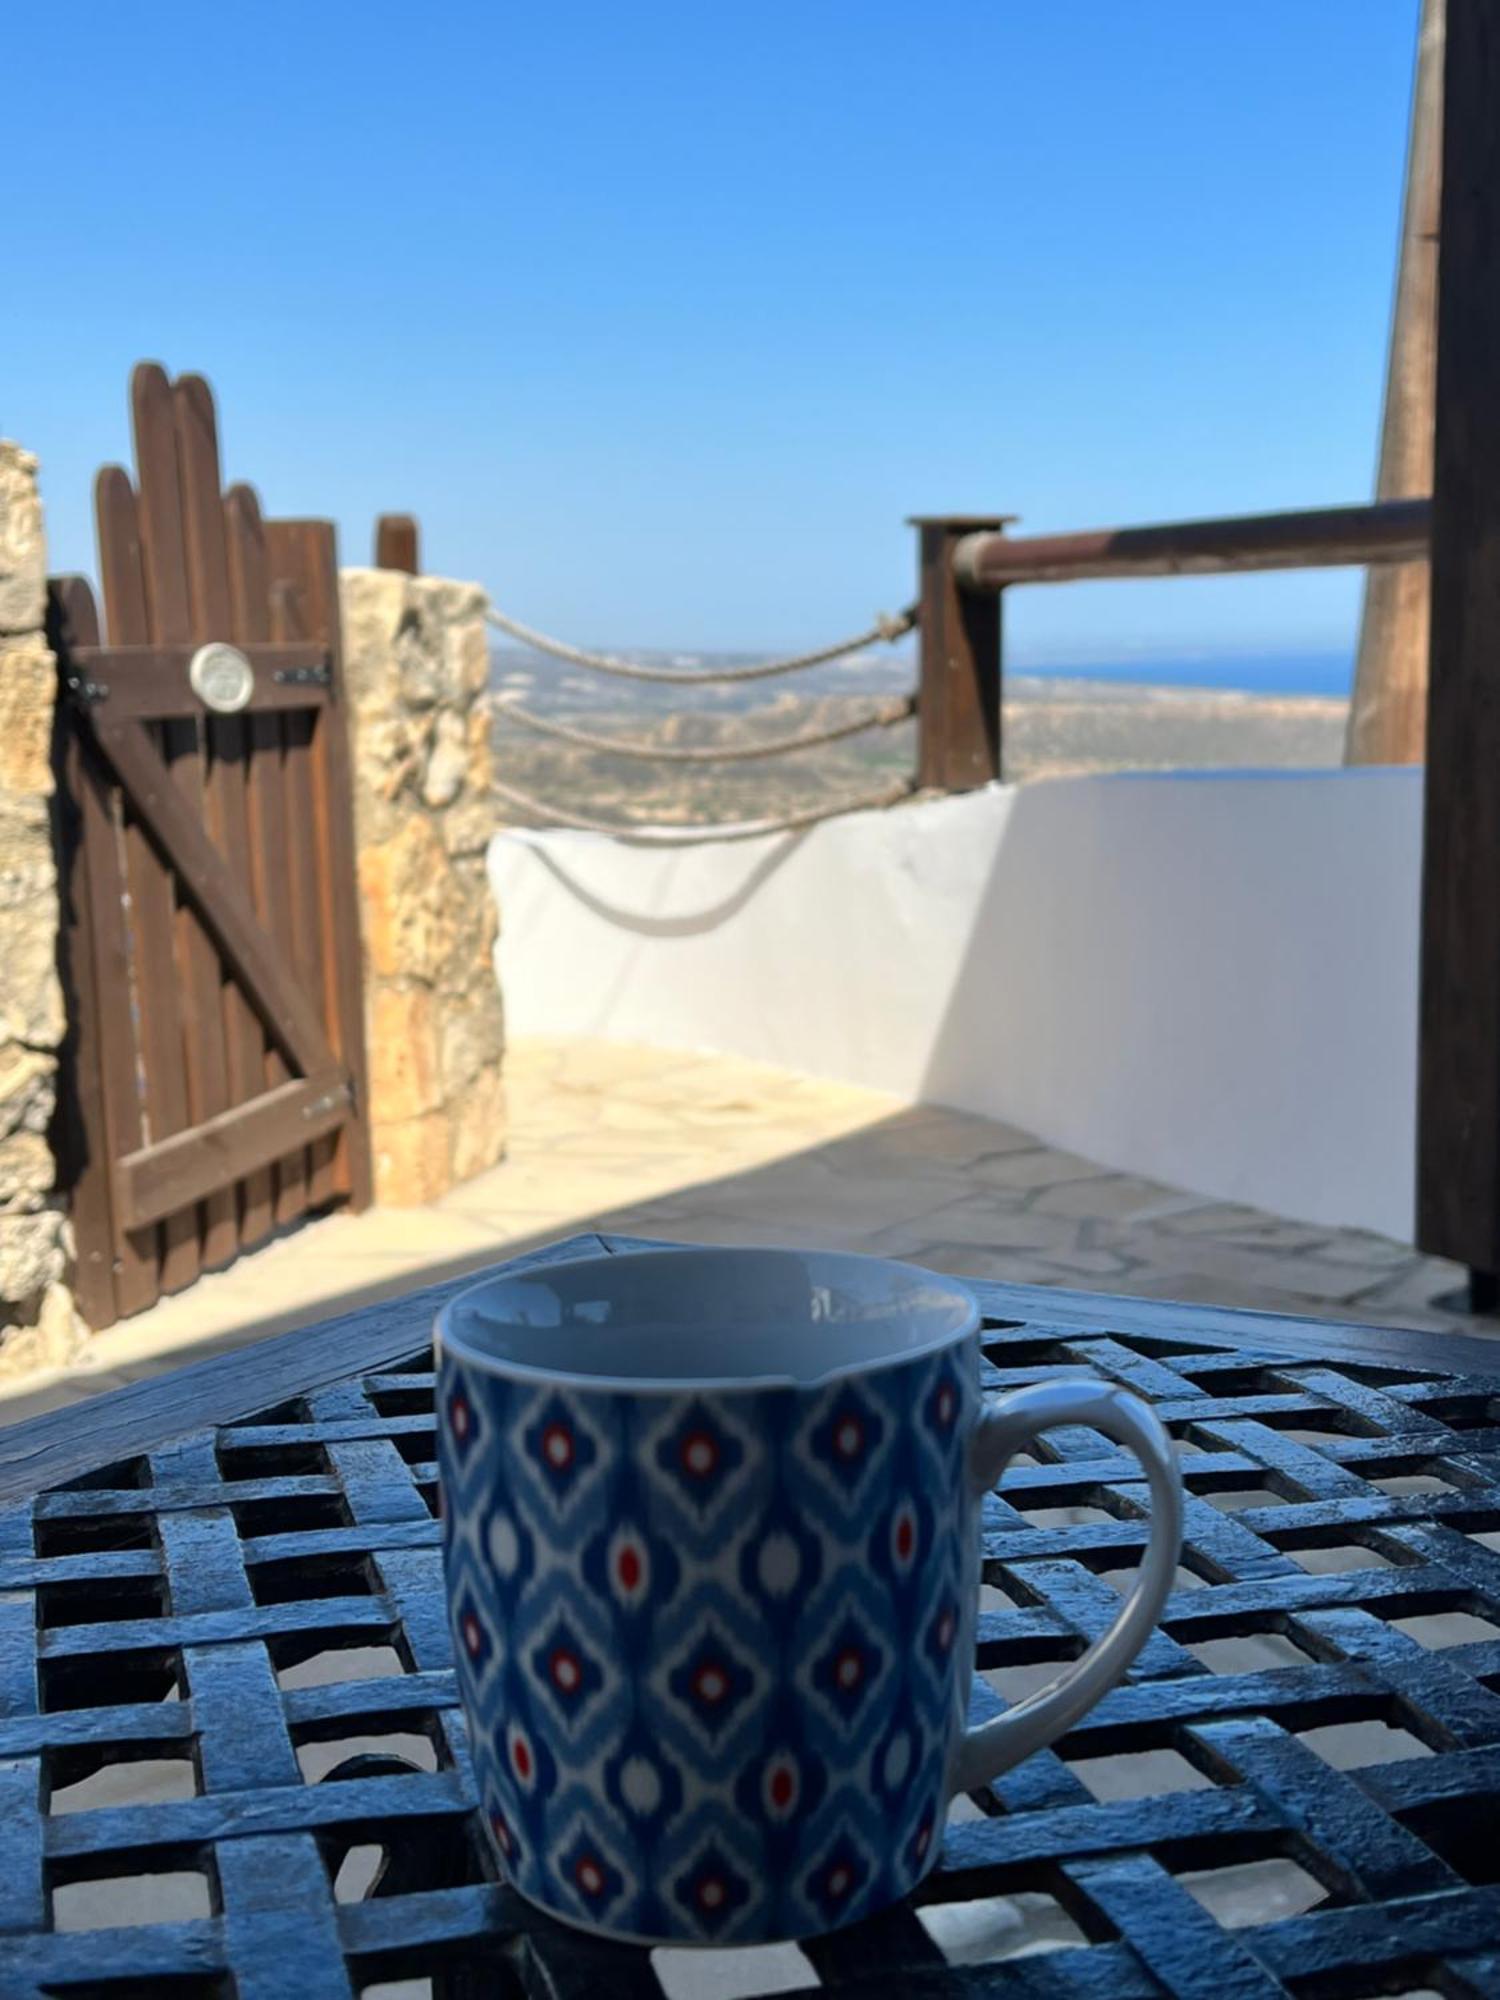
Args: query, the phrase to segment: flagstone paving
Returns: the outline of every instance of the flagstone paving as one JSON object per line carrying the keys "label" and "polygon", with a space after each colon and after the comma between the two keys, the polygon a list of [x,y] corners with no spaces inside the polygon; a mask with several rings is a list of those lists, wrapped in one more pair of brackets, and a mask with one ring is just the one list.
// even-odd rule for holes
{"label": "flagstone paving", "polygon": [[1051,1148],[1030,1134],[990,1120],[722,1056],[589,1042],[514,1044],[508,1053],[509,1157],[429,1208],[332,1217],[307,1225],[146,1313],[94,1336],[67,1372],[0,1381],[0,1423],[455,1273],[587,1228],[700,1242],[818,1245],[896,1256],[957,1274],[1421,1326],[1500,1331],[1496,1324],[1455,1318],[1432,1303],[1461,1284],[1459,1269],[1367,1232],[1317,1227],[1163,1186]]}

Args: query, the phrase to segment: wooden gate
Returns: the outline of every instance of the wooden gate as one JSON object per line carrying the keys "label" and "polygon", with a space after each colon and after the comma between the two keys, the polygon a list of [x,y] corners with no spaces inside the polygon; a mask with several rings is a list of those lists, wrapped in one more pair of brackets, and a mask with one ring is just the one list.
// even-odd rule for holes
{"label": "wooden gate", "polygon": [[130,383],[138,484],[119,466],[102,469],[95,486],[106,644],[88,583],[73,577],[51,585],[51,636],[63,681],[57,740],[63,899],[60,957],[70,1013],[58,1143],[76,1238],[79,1306],[96,1329],[148,1306],[311,1210],[370,1201],[357,908],[333,525],[315,520],[263,521],[254,489],[240,484],[221,494],[214,402],[208,382],[141,364]]}

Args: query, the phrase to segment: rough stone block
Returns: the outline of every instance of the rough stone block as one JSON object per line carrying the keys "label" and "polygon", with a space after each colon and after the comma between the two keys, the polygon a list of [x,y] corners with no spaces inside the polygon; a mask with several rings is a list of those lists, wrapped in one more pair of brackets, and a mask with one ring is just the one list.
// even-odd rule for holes
{"label": "rough stone block", "polygon": [[44,622],[46,558],[43,516],[37,481],[38,462],[34,456],[11,441],[0,439],[0,633],[38,632]]}
{"label": "rough stone block", "polygon": [[494,804],[486,797],[463,798],[442,817],[441,832],[445,850],[452,857],[468,857],[484,854],[496,829],[496,814]]}
{"label": "rough stone block", "polygon": [[463,717],[451,709],[444,709],[437,718],[432,745],[422,783],[422,796],[428,807],[444,808],[453,802],[464,785],[469,762]]}
{"label": "rough stone block", "polygon": [[410,1119],[437,1108],[442,1102],[436,1007],[432,993],[419,986],[380,986],[369,995],[367,1004],[369,1085],[373,1118],[378,1122]]}
{"label": "rough stone block", "polygon": [[482,585],[464,580],[428,576],[417,579],[418,587],[426,594],[435,614],[447,630],[457,630],[472,622],[482,622],[489,602],[488,594]]}
{"label": "rough stone block", "polygon": [[28,791],[16,791],[0,783],[0,875],[4,874],[13,855],[37,852],[39,845],[51,846],[49,795]]}
{"label": "rough stone block", "polygon": [[412,708],[464,707],[488,676],[488,652],[481,620],[486,596],[477,586],[426,577],[406,580],[401,619],[393,640],[402,699]]}
{"label": "rough stone block", "polygon": [[64,1368],[76,1359],[89,1337],[89,1331],[78,1313],[68,1289],[61,1283],[50,1284],[37,1304],[30,1323],[13,1326],[0,1334],[0,1377],[17,1378],[42,1369]]}
{"label": "rough stone block", "polygon": [[49,874],[55,876],[52,855],[48,797],[44,794],[15,790],[0,784],[0,911],[26,898],[37,879],[35,870],[45,857]]}
{"label": "rough stone block", "polygon": [[0,1044],[0,1139],[18,1132],[45,1134],[55,1105],[55,1058],[47,1051],[13,1043]]}
{"label": "rough stone block", "polygon": [[459,857],[451,863],[445,900],[450,922],[449,949],[439,971],[439,984],[452,995],[469,991],[477,981],[492,984],[495,978],[491,957],[499,926],[495,902],[480,858]]}
{"label": "rough stone block", "polygon": [[430,745],[434,722],[429,716],[415,717],[404,713],[371,721],[362,732],[361,776],[381,799],[392,800],[419,776]]}
{"label": "rough stone block", "polygon": [[504,1083],[498,1066],[481,1071],[450,1106],[451,1130],[451,1180],[457,1184],[496,1164],[504,1156],[506,1131]]}
{"label": "rough stone block", "polygon": [[47,1287],[63,1279],[66,1258],[62,1215],[54,1210],[0,1214],[0,1303],[23,1304],[41,1295]]}
{"label": "rough stone block", "polygon": [[52,1153],[45,1134],[21,1129],[0,1140],[0,1208],[12,1212],[33,1211],[42,1208],[53,1186],[55,1175]]}
{"label": "rough stone block", "polygon": [[345,569],[339,578],[345,695],[362,715],[391,710],[400,699],[400,674],[395,642],[408,608],[411,581],[399,573],[372,569]]}
{"label": "rough stone block", "polygon": [[63,999],[55,962],[58,909],[52,855],[45,843],[23,852],[20,843],[6,843],[0,821],[0,958],[5,966],[5,978],[0,991],[0,1039],[50,1049],[61,1042],[65,1026]]}
{"label": "rough stone block", "polygon": [[487,686],[491,658],[484,621],[485,593],[474,584],[370,570],[349,570],[341,578],[370,1047],[370,1104],[379,1199],[427,1201],[453,1183],[456,1160],[489,1164],[502,1140],[498,1072],[503,1046],[503,1017],[490,958],[497,924],[482,857],[493,827]]}
{"label": "rough stone block", "polygon": [[53,656],[40,642],[0,642],[0,785],[21,794],[45,797],[53,791],[50,750],[56,687],[56,668]]}
{"label": "rough stone block", "polygon": [[479,695],[488,685],[491,659],[488,631],[483,619],[484,595],[476,590],[472,603],[465,608],[461,622],[449,629],[455,654],[454,669],[459,690],[469,696]]}
{"label": "rough stone block", "polygon": [[441,631],[434,621],[430,601],[417,585],[408,585],[408,602],[394,645],[401,699],[411,709],[434,708],[446,693],[446,678],[443,668],[443,640]]}
{"label": "rough stone block", "polygon": [[451,1101],[459,1097],[478,1073],[492,1068],[498,1071],[504,1047],[504,1013],[498,986],[492,979],[487,986],[477,986],[471,993],[445,1001],[441,1011],[441,1077],[444,1096]]}
{"label": "rough stone block", "polygon": [[391,838],[359,853],[359,869],[364,935],[369,970],[379,977],[406,977],[433,983],[454,950],[455,920],[447,890],[449,864],[438,835],[427,818],[412,817]]}
{"label": "rough stone block", "polygon": [[451,1136],[449,1119],[445,1111],[434,1111],[418,1118],[380,1123],[374,1133],[374,1188],[377,1202],[389,1206],[418,1206],[438,1198],[451,1184]]}
{"label": "rough stone block", "polygon": [[[469,711],[466,724],[467,764],[466,781],[471,793],[481,798],[488,797],[494,769],[493,742],[493,705],[488,696],[481,696]],[[490,825],[493,831],[495,820],[494,806],[489,806]]]}
{"label": "rough stone block", "polygon": [[357,845],[360,852],[391,839],[414,814],[422,811],[417,792],[431,730],[431,718],[414,718],[403,712],[395,716],[370,721],[355,733],[360,752],[354,768],[354,802]]}

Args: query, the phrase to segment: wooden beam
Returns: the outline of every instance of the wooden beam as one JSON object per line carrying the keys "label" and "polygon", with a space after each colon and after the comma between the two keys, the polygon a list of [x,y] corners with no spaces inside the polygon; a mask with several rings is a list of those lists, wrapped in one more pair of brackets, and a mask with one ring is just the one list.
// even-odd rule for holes
{"label": "wooden beam", "polygon": [[974,593],[1018,584],[1408,562],[1427,555],[1430,504],[1423,498],[1336,508],[1087,531],[1047,537],[1011,537],[1005,534],[977,532],[960,537],[952,553],[960,585]]}
{"label": "wooden beam", "polygon": [[[1390,336],[1376,493],[1377,501],[1431,493],[1432,485],[1444,29],[1444,0],[1422,0],[1395,297]],[[1366,578],[1345,754],[1349,764],[1421,763],[1424,754],[1430,606],[1428,565],[1417,562],[1373,567]]]}
{"label": "wooden beam", "polygon": [[1500,1269],[1500,767],[1500,13],[1491,0],[1449,0],[1446,50],[1431,591],[1432,608],[1424,846],[1418,1087],[1417,1242],[1423,1250],[1458,1260],[1478,1275],[1480,1292]]}
{"label": "wooden beam", "polygon": [[262,928],[237,881],[172,779],[161,757],[139,722],[112,719],[96,708],[88,713],[96,738],[126,790],[132,808],[160,845],[164,861],[176,876],[209,933],[230,960],[265,1023],[293,1063],[307,1077],[338,1067],[315,1012],[295,981],[285,975],[279,953]]}
{"label": "wooden beam", "polygon": [[123,1157],[115,1165],[115,1202],[125,1228],[134,1229],[157,1220],[277,1160],[295,1148],[336,1130],[351,1117],[351,1095],[346,1074],[332,1069],[312,1078],[293,1080],[177,1134]]}
{"label": "wooden beam", "polygon": [[[73,673],[107,692],[100,695],[114,715],[156,720],[206,717],[211,713],[188,682],[188,668],[196,646],[166,646],[78,647],[69,658]],[[308,644],[240,646],[256,673],[246,713],[322,706],[328,700],[328,649]]]}

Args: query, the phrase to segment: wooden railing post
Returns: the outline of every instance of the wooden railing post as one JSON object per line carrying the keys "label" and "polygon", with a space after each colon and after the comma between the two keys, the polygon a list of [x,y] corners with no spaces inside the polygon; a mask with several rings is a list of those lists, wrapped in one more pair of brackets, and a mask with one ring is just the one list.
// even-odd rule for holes
{"label": "wooden railing post", "polygon": [[414,516],[404,514],[386,514],[377,518],[375,539],[374,566],[380,569],[400,571],[413,576],[420,574],[418,524]]}
{"label": "wooden railing post", "polygon": [[[1433,479],[1436,311],[1445,20],[1443,0],[1422,0],[1393,316],[1389,341],[1376,497],[1384,499],[1431,493]],[[1424,759],[1430,611],[1429,568],[1421,562],[1376,567],[1367,572],[1344,757],[1348,764],[1420,764]]]}
{"label": "wooden railing post", "polygon": [[913,518],[919,534],[919,734],[918,781],[921,786],[945,791],[974,790],[1001,775],[1001,591],[972,592],[961,588],[954,571],[953,552],[963,535],[982,530],[1001,530],[1014,516],[942,516]]}
{"label": "wooden railing post", "polygon": [[1425,796],[1418,1087],[1416,1241],[1419,1248],[1468,1266],[1473,1306],[1490,1312],[1500,1306],[1500,785],[1500,369],[1500,22],[1489,0],[1448,0],[1438,293],[1435,455],[1431,547],[1431,632]]}

